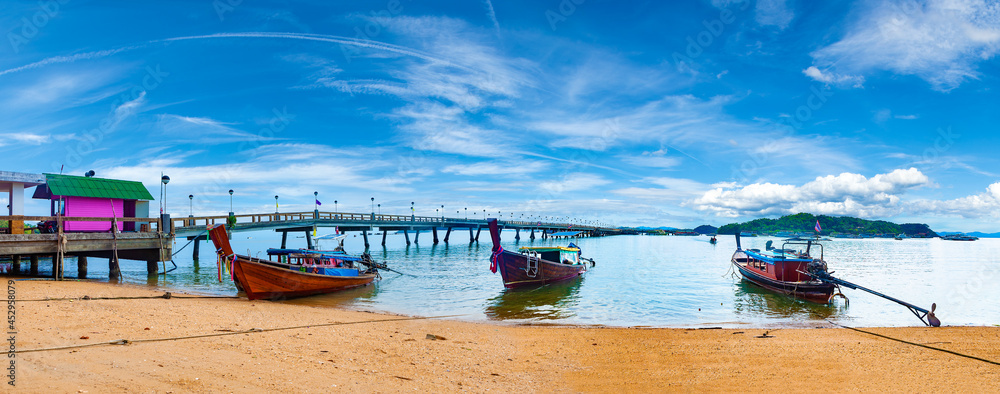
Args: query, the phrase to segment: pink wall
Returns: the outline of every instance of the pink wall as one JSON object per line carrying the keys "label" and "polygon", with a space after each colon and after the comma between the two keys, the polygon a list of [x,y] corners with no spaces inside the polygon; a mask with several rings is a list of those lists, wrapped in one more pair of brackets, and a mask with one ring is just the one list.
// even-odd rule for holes
{"label": "pink wall", "polygon": [[[74,217],[113,217],[113,212],[116,217],[124,217],[124,201],[120,199],[94,198],[84,197],[64,197],[66,206],[65,212],[65,216]],[[110,230],[112,225],[111,221],[103,222],[91,222],[71,221],[66,223],[65,231],[92,231],[105,232]],[[118,228],[120,231],[123,227],[122,222],[118,222]],[[112,203],[115,209],[112,212]]]}

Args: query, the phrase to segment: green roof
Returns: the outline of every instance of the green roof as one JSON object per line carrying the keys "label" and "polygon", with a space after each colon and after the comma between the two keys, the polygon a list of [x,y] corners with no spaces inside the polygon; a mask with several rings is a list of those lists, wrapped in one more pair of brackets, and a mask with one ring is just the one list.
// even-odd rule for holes
{"label": "green roof", "polygon": [[47,187],[51,195],[64,196],[105,198],[131,200],[153,200],[152,196],[141,182],[109,179],[53,174],[44,174],[47,181]]}

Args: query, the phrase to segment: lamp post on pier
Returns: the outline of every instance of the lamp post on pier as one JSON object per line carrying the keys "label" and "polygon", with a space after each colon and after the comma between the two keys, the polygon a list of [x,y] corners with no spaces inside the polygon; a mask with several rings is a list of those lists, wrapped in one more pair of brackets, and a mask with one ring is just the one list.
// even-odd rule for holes
{"label": "lamp post on pier", "polygon": [[444,207],[445,207],[442,203],[441,208],[441,220],[443,223],[444,219]]}
{"label": "lamp post on pier", "polygon": [[414,204],[416,203],[411,201],[411,222],[415,221],[415,209]]}
{"label": "lamp post on pier", "polygon": [[230,216],[234,215],[233,202],[233,198],[234,190],[230,189],[228,192],[230,196],[230,210],[229,214]]}
{"label": "lamp post on pier", "polygon": [[190,204],[189,209],[189,217],[193,217],[193,195],[189,195]]}
{"label": "lamp post on pier", "polygon": [[277,215],[279,212],[279,206],[278,202],[279,196],[277,195],[274,196],[275,200],[276,207],[275,214]]}
{"label": "lamp post on pier", "polygon": [[374,209],[374,197],[371,197],[371,205],[372,203],[371,212],[371,220],[374,221],[375,210]]}
{"label": "lamp post on pier", "polygon": [[465,219],[467,222],[468,218],[468,208],[466,207],[464,208],[465,212]]}

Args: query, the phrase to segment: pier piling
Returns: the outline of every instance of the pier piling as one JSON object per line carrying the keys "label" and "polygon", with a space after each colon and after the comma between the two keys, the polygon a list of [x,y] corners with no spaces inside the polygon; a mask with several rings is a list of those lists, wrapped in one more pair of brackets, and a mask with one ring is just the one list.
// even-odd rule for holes
{"label": "pier piling", "polygon": [[39,262],[38,260],[38,256],[34,255],[30,256],[30,262],[29,271],[30,275],[37,276],[38,274],[38,266]]}
{"label": "pier piling", "polygon": [[[310,231],[306,229],[305,234],[305,235],[307,243],[307,249],[312,250],[313,248],[312,235]],[[366,248],[367,246],[367,240],[366,242]]]}
{"label": "pier piling", "polygon": [[147,267],[147,274],[152,276],[153,275],[157,275],[159,270],[158,265],[158,261],[156,260],[148,260],[146,261]]}
{"label": "pier piling", "polygon": [[449,239],[452,229],[453,228],[449,227],[446,232],[446,234],[444,238],[444,243],[449,243]]}
{"label": "pier piling", "polygon": [[367,235],[367,231],[366,230],[362,230],[363,240],[364,238],[364,243],[366,250],[369,248],[370,248],[370,246]]}
{"label": "pier piling", "polygon": [[386,242],[387,232],[383,230],[382,233],[382,239],[381,244],[384,248],[386,246]]}
{"label": "pier piling", "polygon": [[200,249],[200,245],[201,237],[194,239],[192,260],[194,261],[198,261],[199,259]]}
{"label": "pier piling", "polygon": [[519,228],[514,230],[516,231],[515,235],[515,240],[518,241],[520,240],[520,236],[519,234],[520,230]]}
{"label": "pier piling", "polygon": [[439,242],[438,236],[437,229],[438,228],[434,227],[432,229],[433,240],[433,244],[438,244]]}
{"label": "pier piling", "polygon": [[479,238],[482,227],[477,227],[475,239],[475,242],[479,243]]}
{"label": "pier piling", "polygon": [[414,244],[419,244],[419,238],[420,230],[415,230]]}
{"label": "pier piling", "polygon": [[21,256],[17,255],[13,255],[15,256],[12,256],[12,262],[11,271],[14,273],[19,273],[20,271],[20,264]]}
{"label": "pier piling", "polygon": [[77,256],[77,260],[78,276],[79,279],[83,279],[87,277],[88,271],[88,256]]}
{"label": "pier piling", "polygon": [[470,226],[469,230],[470,242],[471,243],[469,244],[474,243],[475,240],[473,236],[473,230]]}
{"label": "pier piling", "polygon": [[[121,275],[119,261],[113,257],[109,259],[109,279],[113,280],[117,280]],[[154,267],[155,269],[155,264]]]}
{"label": "pier piling", "polygon": [[408,230],[404,229],[403,231],[406,242],[407,247],[408,246],[411,244],[408,233]]}
{"label": "pier piling", "polygon": [[282,233],[281,248],[284,249],[286,248],[287,240],[287,235],[288,235],[287,231],[283,231]]}
{"label": "pier piling", "polygon": [[535,240],[536,239],[535,234],[535,230],[533,227],[531,230],[529,239],[531,240]]}

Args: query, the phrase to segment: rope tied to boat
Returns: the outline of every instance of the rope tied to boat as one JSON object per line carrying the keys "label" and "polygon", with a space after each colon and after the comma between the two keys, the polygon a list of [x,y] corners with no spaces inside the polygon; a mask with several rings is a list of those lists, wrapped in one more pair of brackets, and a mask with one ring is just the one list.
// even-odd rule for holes
{"label": "rope tied to boat", "polygon": [[498,245],[498,249],[492,254],[490,259],[491,263],[490,269],[492,273],[496,273],[497,272],[498,264],[498,260],[500,256],[504,251],[503,247]]}

